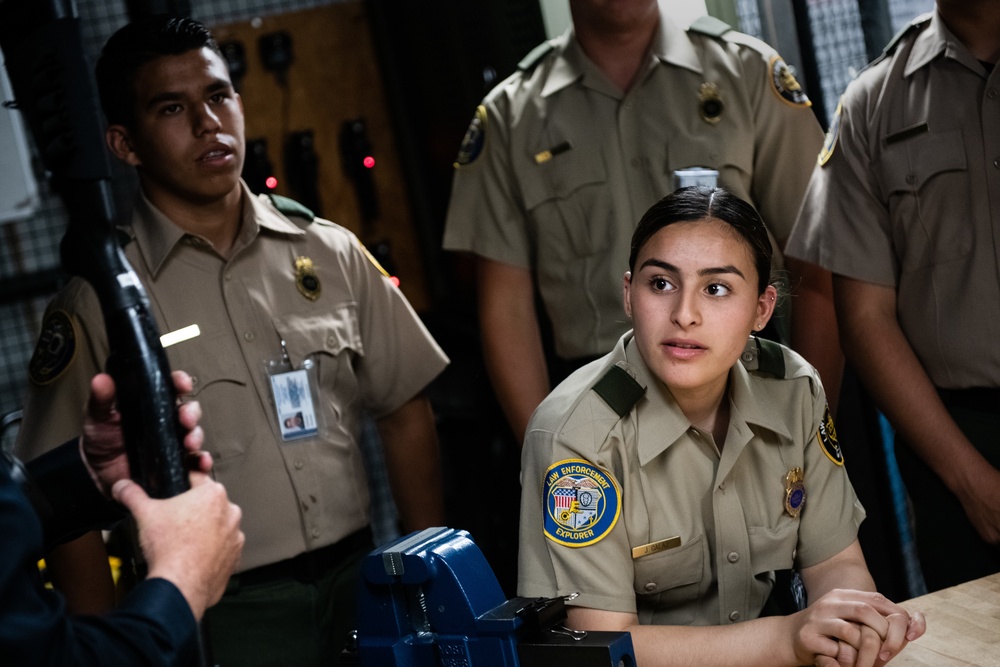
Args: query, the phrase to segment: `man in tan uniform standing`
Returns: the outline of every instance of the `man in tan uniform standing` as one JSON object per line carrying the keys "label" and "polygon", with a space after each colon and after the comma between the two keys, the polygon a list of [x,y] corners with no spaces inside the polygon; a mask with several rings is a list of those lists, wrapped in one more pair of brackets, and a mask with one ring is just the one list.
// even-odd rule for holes
{"label": "man in tan uniform standing", "polygon": [[[445,248],[470,252],[477,256],[478,305],[485,360],[498,398],[516,438],[521,440],[531,414],[550,389],[535,299],[536,289],[552,327],[556,357],[565,365],[558,375],[611,350],[627,326],[621,314],[620,275],[634,223],[650,205],[679,186],[701,183],[724,186],[759,207],[777,249],[783,246],[794,220],[822,134],[805,94],[780,57],[763,42],[733,31],[720,21],[706,17],[684,31],[662,15],[655,0],[639,0],[606,6],[595,0],[571,0],[573,28],[539,47],[523,60],[518,71],[492,91],[477,110],[458,157],[444,239]],[[827,274],[816,267],[796,267],[793,345],[819,368],[833,397],[839,385],[839,359]]]}
{"label": "man in tan uniform standing", "polygon": [[[350,232],[286,200],[253,197],[240,178],[244,155],[244,111],[217,46],[205,27],[193,20],[156,18],[127,25],[108,41],[98,65],[99,90],[109,123],[107,139],[111,152],[138,171],[141,188],[128,232],[126,255],[147,290],[158,326],[176,339],[166,350],[171,364],[192,374],[195,396],[203,405],[207,449],[215,458],[215,474],[244,513],[246,550],[222,602],[208,613],[206,622],[214,665],[334,664],[351,629],[358,562],[370,548],[368,490],[358,440],[362,410],[375,417],[384,442],[388,469],[404,529],[413,530],[443,523],[437,439],[430,407],[422,391],[448,362],[404,297]],[[109,352],[100,311],[91,287],[77,278],[49,306],[34,358],[20,443],[59,443],[78,430],[89,377],[103,366]]]}
{"label": "man in tan uniform standing", "polygon": [[897,432],[897,456],[913,504],[918,550],[928,588],[934,590],[1000,570],[1000,346],[1000,236],[1000,69],[1000,5],[990,0],[962,2],[937,1],[937,11],[916,20],[848,88],[809,185],[802,212],[788,244],[788,254],[818,263],[834,273],[835,300],[845,352]]}

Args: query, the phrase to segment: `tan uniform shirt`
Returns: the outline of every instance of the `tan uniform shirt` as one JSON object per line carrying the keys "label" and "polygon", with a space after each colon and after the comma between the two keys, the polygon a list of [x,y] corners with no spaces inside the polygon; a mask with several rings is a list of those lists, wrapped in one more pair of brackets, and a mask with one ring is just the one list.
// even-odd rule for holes
{"label": "tan uniform shirt", "polygon": [[[561,596],[580,592],[572,604],[609,611],[637,613],[642,624],[713,625],[757,618],[771,590],[774,570],[815,565],[842,551],[854,541],[864,515],[844,468],[817,373],[801,357],[787,348],[775,347],[783,360],[783,378],[748,369],[757,367],[756,341],[751,340],[742,360],[730,370],[730,425],[721,455],[711,435],[692,428],[663,384],[645,366],[628,332],[611,353],[572,374],[541,404],[531,420],[522,455],[522,497],[518,593],[527,596]],[[563,528],[571,514],[546,518],[552,507],[544,489],[565,472],[589,466],[603,472],[620,491],[620,516],[609,529],[612,502],[598,503],[594,534],[577,539]],[[626,381],[645,391],[631,405],[614,410],[600,392],[600,380],[616,365],[635,379]],[[786,507],[786,474],[800,468],[806,498],[797,518]],[[582,509],[591,495],[578,502]],[[614,490],[605,486],[606,499]]]}
{"label": "tan uniform shirt", "polygon": [[[551,43],[552,48],[534,67],[516,73],[499,85],[485,98],[485,142],[478,157],[455,171],[443,247],[473,253],[500,262],[534,269],[543,303],[552,322],[557,355],[567,359],[607,353],[627,328],[621,305],[621,278],[627,267],[631,232],[648,207],[674,190],[675,170],[703,166],[720,171],[718,184],[757,206],[780,248],[784,244],[798,210],[811,167],[822,142],[822,131],[801,90],[796,105],[782,82],[783,63],[768,45],[732,30],[720,38],[682,29],[662,17],[647,64],[628,93],[619,92],[584,54],[571,30]],[[723,104],[717,116],[709,115],[714,100]]]}
{"label": "tan uniform shirt", "polygon": [[[242,508],[246,542],[240,570],[275,562],[334,542],[368,524],[369,492],[357,440],[362,410],[380,419],[419,393],[448,362],[400,291],[366,257],[359,242],[349,231],[328,221],[284,217],[264,198],[258,199],[245,189],[242,227],[228,262],[201,240],[186,234],[143,198],[137,204],[126,255],[149,294],[157,324],[163,334],[197,323],[201,335],[166,348],[171,367],[189,372],[195,380],[194,396],[202,403],[206,449],[214,455],[216,478],[226,485],[230,499]],[[27,459],[79,432],[90,377],[104,367],[108,349],[101,312],[92,288],[76,278],[48,307],[45,330],[55,311],[67,312],[75,335],[75,358],[57,378],[30,386],[18,448]],[[267,363],[282,359],[281,340],[295,369],[308,357],[317,365],[320,435],[308,439],[282,441],[267,372]],[[312,301],[297,289],[295,259],[301,256],[311,258],[319,284],[319,297]]]}
{"label": "tan uniform shirt", "polygon": [[1000,380],[1000,236],[1000,66],[988,72],[946,27],[937,14],[920,18],[891,53],[860,74],[843,95],[838,121],[833,124],[822,158],[833,149],[826,162],[815,167],[801,214],[787,248],[788,254],[820,264],[835,273],[897,289],[897,314],[903,331],[934,384],[942,388],[1000,387]]}

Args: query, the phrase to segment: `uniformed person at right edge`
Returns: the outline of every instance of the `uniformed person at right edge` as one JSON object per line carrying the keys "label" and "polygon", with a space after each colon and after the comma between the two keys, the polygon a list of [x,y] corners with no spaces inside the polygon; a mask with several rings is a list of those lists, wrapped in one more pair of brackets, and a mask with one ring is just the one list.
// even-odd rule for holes
{"label": "uniformed person at right edge", "polygon": [[833,272],[835,299],[845,353],[896,430],[896,452],[913,508],[917,549],[928,589],[935,590],[1000,571],[1000,338],[1000,67],[1000,4],[994,0],[938,0],[935,12],[916,19],[847,89],[812,177],[800,216],[788,244],[788,254],[820,264]]}
{"label": "uniformed person at right edge", "polygon": [[[659,665],[882,666],[925,630],[925,621],[876,593],[856,536],[864,514],[846,472],[819,374],[793,350],[755,336],[772,315],[777,295],[771,276],[771,246],[760,218],[751,206],[726,190],[701,187],[681,189],[652,206],[636,227],[623,286],[625,311],[633,326],[609,354],[572,374],[541,403],[531,420],[522,453],[522,492],[518,595],[531,597],[579,596],[569,601],[567,626],[582,630],[629,630],[639,665]],[[810,605],[788,616],[761,617],[777,571],[794,567],[801,573]]]}

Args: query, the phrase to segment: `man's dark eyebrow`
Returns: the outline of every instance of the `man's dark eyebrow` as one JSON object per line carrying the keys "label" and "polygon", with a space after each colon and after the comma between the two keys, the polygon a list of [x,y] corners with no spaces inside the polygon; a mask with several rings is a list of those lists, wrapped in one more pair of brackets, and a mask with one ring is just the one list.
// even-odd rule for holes
{"label": "man's dark eyebrow", "polygon": [[[707,268],[699,270],[699,275],[703,276],[710,275],[735,274],[746,280],[745,275],[738,268],[733,265],[723,265],[725,266]],[[675,266],[667,262],[651,258],[645,261],[639,268],[640,271],[648,266],[654,266],[669,272],[680,273],[679,269]]]}
{"label": "man's dark eyebrow", "polygon": [[[147,109],[162,103],[177,101],[183,98],[183,94],[176,91],[166,91],[153,96],[147,103]],[[205,87],[205,93],[212,94],[221,90],[232,90],[232,85],[229,81],[220,78],[214,80]]]}

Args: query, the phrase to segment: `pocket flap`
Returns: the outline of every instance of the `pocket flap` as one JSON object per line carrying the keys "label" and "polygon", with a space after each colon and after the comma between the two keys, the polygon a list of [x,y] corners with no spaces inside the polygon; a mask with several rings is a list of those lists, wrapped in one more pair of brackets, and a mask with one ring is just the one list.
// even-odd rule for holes
{"label": "pocket flap", "polygon": [[284,342],[292,366],[298,368],[306,358],[314,354],[323,353],[336,356],[346,349],[364,355],[357,317],[357,305],[352,302],[338,305],[333,308],[333,312],[323,313],[293,314],[273,319],[274,326]]}

